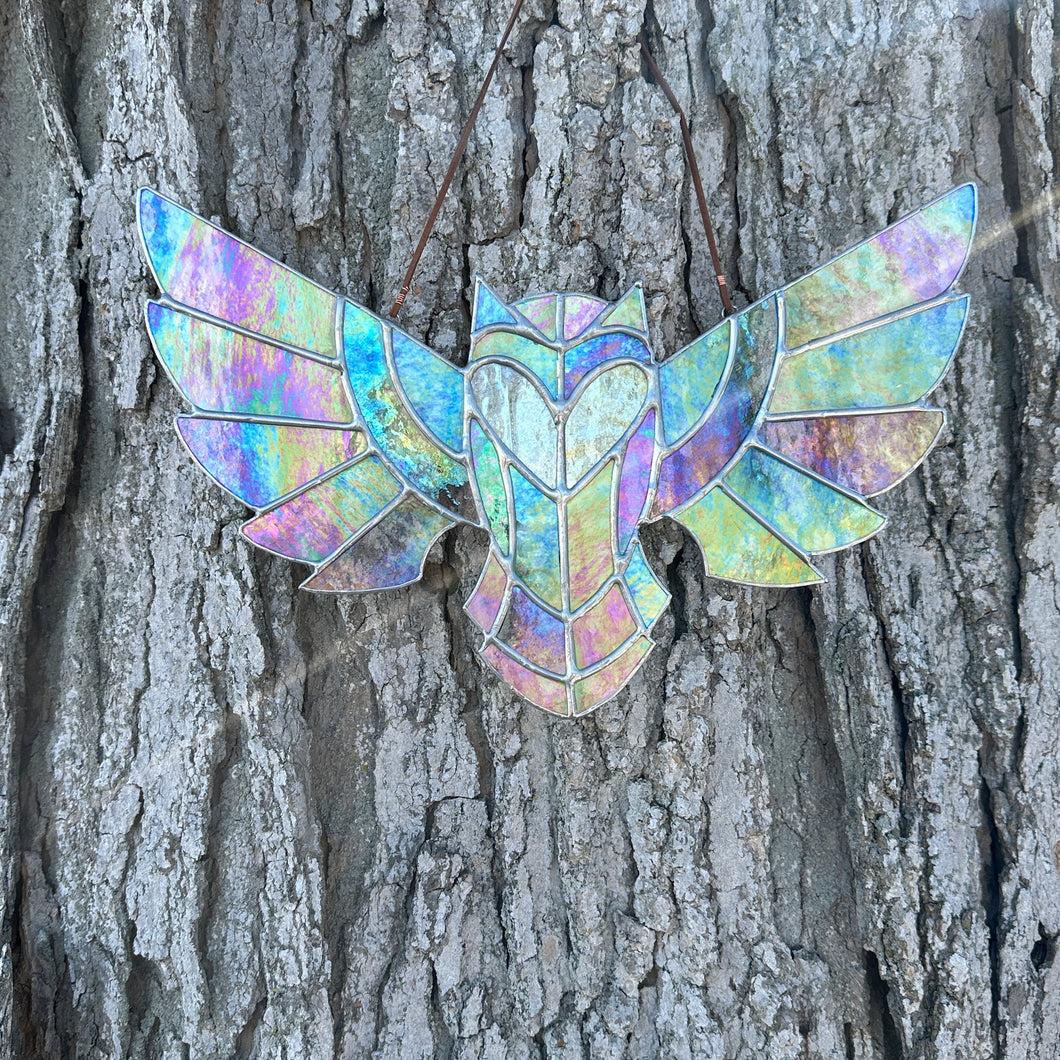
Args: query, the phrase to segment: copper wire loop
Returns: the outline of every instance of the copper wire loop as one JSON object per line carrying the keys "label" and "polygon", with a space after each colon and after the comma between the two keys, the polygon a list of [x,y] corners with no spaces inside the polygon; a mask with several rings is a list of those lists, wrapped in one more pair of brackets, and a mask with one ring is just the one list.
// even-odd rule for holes
{"label": "copper wire loop", "polygon": [[[441,209],[442,204],[465,152],[476,120],[502,54],[521,9],[524,0],[516,0],[510,16],[480,90],[465,123],[450,163],[409,264],[400,290],[389,312],[390,319],[396,318],[411,289],[413,277]],[[733,306],[721,264],[687,120],[677,99],[650,52],[642,31],[638,37],[641,52],[653,75],[679,118],[683,144],[702,218],[720,295],[726,316],[733,312]]]}

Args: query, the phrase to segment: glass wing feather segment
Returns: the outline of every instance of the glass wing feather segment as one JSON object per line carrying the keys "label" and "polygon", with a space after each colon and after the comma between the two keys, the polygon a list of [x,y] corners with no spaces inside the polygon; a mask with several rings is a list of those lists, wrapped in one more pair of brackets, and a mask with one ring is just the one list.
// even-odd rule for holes
{"label": "glass wing feather segment", "polygon": [[886,520],[865,500],[891,488],[922,462],[943,427],[944,413],[922,402],[946,374],[962,335],[970,300],[950,293],[966,261],[975,227],[977,200],[975,185],[966,183],[708,332],[659,368],[663,435],[653,519],[669,513],[698,538],[710,574],[735,581],[767,585],[809,584],[821,579],[811,557],[861,542],[879,531]]}
{"label": "glass wing feather segment", "polygon": [[395,471],[423,497],[459,520],[476,523],[474,504],[469,489],[468,466],[463,453],[464,371],[414,341],[356,303],[345,301],[342,308],[343,356],[349,382],[366,430]]}
{"label": "glass wing feather segment", "polygon": [[158,285],[168,299],[194,311],[271,340],[287,348],[307,351],[333,360],[337,357],[335,324],[336,296],[149,188],[141,188],[137,200],[138,224],[148,261]]}
{"label": "glass wing feather segment", "polygon": [[[171,380],[193,408],[177,418],[178,434],[200,466],[222,487],[258,513],[242,529],[254,545],[315,567],[305,586],[322,592],[392,588],[418,579],[429,546],[468,509],[466,468],[462,461],[463,379],[460,371],[399,332],[150,189],[141,189],[136,205],[145,255],[164,296],[147,304],[146,317],[152,345]],[[366,318],[376,322],[379,373],[360,390],[350,384],[350,318],[363,334]],[[367,376],[360,364],[358,382]]]}

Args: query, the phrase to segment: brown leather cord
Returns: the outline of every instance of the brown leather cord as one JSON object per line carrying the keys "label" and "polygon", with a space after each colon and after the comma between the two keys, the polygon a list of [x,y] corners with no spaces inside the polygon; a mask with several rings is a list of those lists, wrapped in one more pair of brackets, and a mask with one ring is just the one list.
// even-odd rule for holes
{"label": "brown leather cord", "polygon": [[677,99],[651,54],[642,31],[639,36],[641,51],[653,75],[679,118],[684,147],[698,203],[715,272],[720,295],[727,317],[734,309],[722,268],[715,238],[686,117]]}
{"label": "brown leather cord", "polygon": [[504,49],[522,6],[524,0],[516,0],[511,14],[481,88],[463,128],[461,135],[450,164],[409,265],[401,288],[389,314],[392,319],[396,317],[404,301],[411,289],[412,279],[444,200],[467,146],[472,130]]}
{"label": "brown leather cord", "polygon": [[[516,0],[511,14],[481,88],[466,121],[456,148],[407,270],[400,290],[389,312],[390,319],[396,318],[411,288],[413,277],[444,201],[466,149],[474,125],[506,44],[522,7],[524,0]],[[642,31],[639,37],[641,51],[651,71],[679,118],[683,142],[704,226],[721,298],[727,316],[733,312],[733,306],[723,272],[687,121],[683,111],[650,52]]]}

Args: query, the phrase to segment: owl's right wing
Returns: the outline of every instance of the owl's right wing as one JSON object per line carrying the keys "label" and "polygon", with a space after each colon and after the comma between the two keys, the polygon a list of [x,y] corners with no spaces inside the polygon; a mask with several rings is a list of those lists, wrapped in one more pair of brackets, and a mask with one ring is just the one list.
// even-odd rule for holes
{"label": "owl's right wing", "polygon": [[355,303],[335,295],[152,190],[144,188],[137,199],[138,224],[146,255],[163,297],[146,305],[151,343],[171,379],[193,408],[176,419],[178,433],[197,462],[217,483],[258,513],[241,530],[252,544],[316,568],[303,587],[324,592],[392,588],[419,579],[429,545],[457,521],[476,521],[463,451],[463,371]]}
{"label": "owl's right wing", "polygon": [[812,557],[858,543],[878,533],[886,519],[865,500],[893,487],[923,460],[944,424],[944,412],[923,402],[945,375],[963,331],[970,299],[949,293],[966,261],[975,226],[977,199],[973,183],[953,190],[828,263],[723,322],[659,366],[663,432],[651,519],[672,515],[698,539],[710,575],[750,584],[795,585],[821,581]]}

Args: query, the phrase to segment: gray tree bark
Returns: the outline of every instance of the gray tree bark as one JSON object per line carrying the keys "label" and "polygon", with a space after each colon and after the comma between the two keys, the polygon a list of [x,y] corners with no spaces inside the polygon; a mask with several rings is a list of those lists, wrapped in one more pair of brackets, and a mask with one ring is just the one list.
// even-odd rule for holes
{"label": "gray tree bark", "polygon": [[876,540],[825,562],[829,584],[811,591],[746,590],[706,579],[694,543],[671,524],[650,539],[675,600],[649,663],[615,702],[585,720],[559,723],[520,701],[475,659],[473,631],[461,608],[486,554],[482,533],[452,532],[414,588],[342,599],[296,592],[302,571],[251,549],[236,534],[246,512],[192,468],[171,427],[180,400],[152,362],[141,315],[152,289],[134,234],[134,189],[148,182],[318,280],[379,310],[388,307],[507,14],[508,0],[272,1],[24,0],[0,13],[0,650],[3,913],[0,958],[0,1041],[17,1057],[380,1057],[1053,1058],[1060,1053],[1060,679],[1058,315],[1059,17],[1045,0],[974,2],[529,0],[417,278],[403,326],[458,360],[468,346],[470,275],[480,271],[507,297],[556,288],[615,295],[642,278],[657,349],[672,351],[721,317],[671,110],[642,74],[635,38],[642,25],[689,114],[737,301],[754,300],[964,179],[979,181],[982,222],[962,288],[974,296],[969,329],[938,399],[950,413],[946,437],[921,470],[881,501],[892,522]]}

